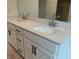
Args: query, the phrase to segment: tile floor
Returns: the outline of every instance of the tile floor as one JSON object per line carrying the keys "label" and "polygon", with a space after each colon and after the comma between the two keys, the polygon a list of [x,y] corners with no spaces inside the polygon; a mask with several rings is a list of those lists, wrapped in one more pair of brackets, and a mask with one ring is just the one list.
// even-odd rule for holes
{"label": "tile floor", "polygon": [[7,51],[8,49],[7,54],[7,59],[24,59],[11,47],[8,43],[8,46]]}

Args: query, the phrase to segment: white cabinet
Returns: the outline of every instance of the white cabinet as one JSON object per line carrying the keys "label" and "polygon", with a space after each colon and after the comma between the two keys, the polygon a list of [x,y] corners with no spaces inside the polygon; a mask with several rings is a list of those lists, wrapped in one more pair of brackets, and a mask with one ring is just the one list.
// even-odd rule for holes
{"label": "white cabinet", "polygon": [[24,57],[24,46],[23,39],[21,35],[17,34],[17,49],[20,54]]}
{"label": "white cabinet", "polygon": [[56,59],[57,54],[56,53],[58,49],[58,47],[57,49],[58,45],[54,43],[49,41],[44,38],[29,31],[25,30],[22,28],[12,24],[8,23],[8,32],[7,30],[8,34],[8,41],[19,53],[20,54],[26,59]]}
{"label": "white cabinet", "polygon": [[39,45],[45,49],[49,51],[54,54],[56,54],[58,48],[58,44],[57,46],[56,44],[49,41],[41,37],[30,32],[26,30],[23,30],[23,36],[24,36],[28,38],[32,41]]}
{"label": "white cabinet", "polygon": [[22,35],[22,28],[21,28],[17,26],[16,27],[16,33],[20,35]]}
{"label": "white cabinet", "polygon": [[16,32],[10,28],[8,26],[8,32],[7,30],[8,34],[7,32],[8,36],[8,42],[16,49],[17,49],[17,45],[16,36]]}
{"label": "white cabinet", "polygon": [[8,23],[7,30],[8,28],[7,33],[8,38],[7,36],[8,42],[21,54],[24,58],[24,45],[23,41],[24,43],[22,33],[22,28],[18,27],[17,26],[10,23]]}
{"label": "white cabinet", "polygon": [[54,55],[46,50],[42,48],[39,46],[38,49],[38,59],[55,59],[55,55]]}
{"label": "white cabinet", "polygon": [[46,50],[42,48],[41,47],[34,43],[30,40],[24,37],[24,41],[25,45],[24,43],[25,51],[25,59],[54,59],[54,55]]}
{"label": "white cabinet", "polygon": [[33,42],[28,39],[24,37],[24,42],[25,54],[25,59],[37,59],[37,58],[36,54],[37,56],[36,51],[33,50],[36,49],[37,51],[37,45],[33,43]]}
{"label": "white cabinet", "polygon": [[16,30],[17,42],[17,50],[24,58],[24,43],[22,33],[22,28],[16,26]]}

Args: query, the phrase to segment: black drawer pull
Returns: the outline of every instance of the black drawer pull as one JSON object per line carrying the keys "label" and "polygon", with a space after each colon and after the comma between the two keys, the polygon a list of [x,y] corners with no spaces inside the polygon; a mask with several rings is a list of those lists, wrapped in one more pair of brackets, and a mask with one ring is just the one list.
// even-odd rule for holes
{"label": "black drawer pull", "polygon": [[16,29],[17,32],[20,32],[20,30]]}
{"label": "black drawer pull", "polygon": [[32,53],[35,55],[37,55],[37,47],[33,46],[32,47]]}
{"label": "black drawer pull", "polygon": [[22,52],[19,48],[18,51],[22,53]]}
{"label": "black drawer pull", "polygon": [[17,38],[17,39],[20,43],[22,41]]}
{"label": "black drawer pull", "polygon": [[9,35],[11,35],[11,30],[8,30]]}
{"label": "black drawer pull", "polygon": [[34,54],[37,55],[37,47],[35,47],[34,50]]}
{"label": "black drawer pull", "polygon": [[34,53],[34,46],[32,46],[32,53]]}

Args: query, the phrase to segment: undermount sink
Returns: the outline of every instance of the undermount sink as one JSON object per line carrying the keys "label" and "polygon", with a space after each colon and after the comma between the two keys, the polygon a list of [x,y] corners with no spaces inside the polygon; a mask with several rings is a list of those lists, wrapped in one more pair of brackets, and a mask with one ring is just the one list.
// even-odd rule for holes
{"label": "undermount sink", "polygon": [[34,30],[38,31],[45,34],[49,34],[54,33],[60,30],[53,28],[41,27],[42,26],[38,27],[35,27]]}

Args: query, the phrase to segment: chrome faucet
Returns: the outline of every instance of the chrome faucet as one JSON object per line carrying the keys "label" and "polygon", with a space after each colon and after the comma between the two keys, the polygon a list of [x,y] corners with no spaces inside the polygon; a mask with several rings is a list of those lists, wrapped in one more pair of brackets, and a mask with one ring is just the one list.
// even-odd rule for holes
{"label": "chrome faucet", "polygon": [[22,18],[25,19],[26,19],[26,17],[24,13],[22,13]]}
{"label": "chrome faucet", "polygon": [[52,19],[51,18],[48,24],[50,26],[56,27],[56,24],[58,23],[55,22],[56,14],[53,14]]}
{"label": "chrome faucet", "polygon": [[28,19],[26,18],[30,15],[30,11],[29,13],[23,13],[22,11],[21,16],[23,19]]}

